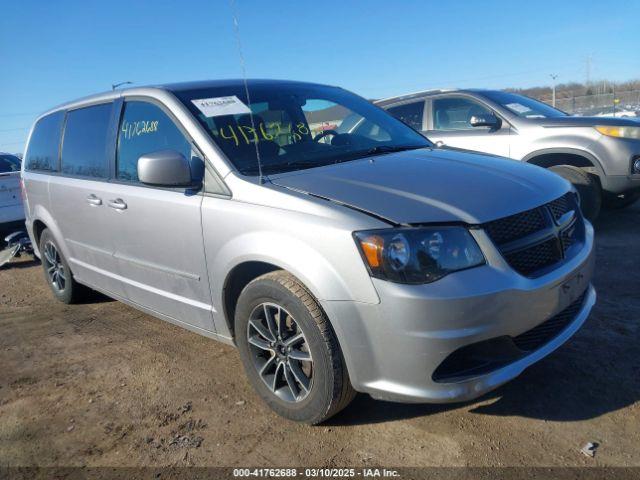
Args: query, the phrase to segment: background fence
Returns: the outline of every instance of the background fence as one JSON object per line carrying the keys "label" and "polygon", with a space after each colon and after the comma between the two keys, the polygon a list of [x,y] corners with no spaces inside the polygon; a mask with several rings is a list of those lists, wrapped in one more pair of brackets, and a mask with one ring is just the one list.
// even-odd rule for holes
{"label": "background fence", "polygon": [[[614,107],[616,117],[628,117],[640,119],[640,90],[634,90],[615,93],[590,95],[561,98],[556,98],[556,107],[568,113],[583,116],[591,116],[595,115],[610,116],[614,115]],[[540,99],[546,103],[551,104],[551,98],[546,98]]]}

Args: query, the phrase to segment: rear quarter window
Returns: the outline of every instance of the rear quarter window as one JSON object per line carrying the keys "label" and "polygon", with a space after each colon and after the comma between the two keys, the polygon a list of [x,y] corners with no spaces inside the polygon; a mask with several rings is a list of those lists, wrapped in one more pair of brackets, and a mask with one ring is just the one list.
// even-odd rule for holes
{"label": "rear quarter window", "polygon": [[64,116],[64,112],[60,111],[46,116],[42,118],[35,124],[27,149],[25,157],[25,166],[27,170],[40,171],[56,171],[58,167],[58,162],[60,139]]}
{"label": "rear quarter window", "polygon": [[69,175],[102,178],[108,177],[107,143],[112,112],[112,102],[73,110],[68,112],[64,133],[61,162],[63,173]]}

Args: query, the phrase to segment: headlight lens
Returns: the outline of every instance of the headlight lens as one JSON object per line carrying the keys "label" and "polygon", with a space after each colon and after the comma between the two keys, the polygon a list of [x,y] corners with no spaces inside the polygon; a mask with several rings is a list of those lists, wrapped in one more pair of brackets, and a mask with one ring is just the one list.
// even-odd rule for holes
{"label": "headlight lens", "polygon": [[479,247],[467,229],[462,227],[421,227],[419,228],[403,228],[354,232],[355,239],[372,276],[398,283],[413,284],[420,284],[433,282],[453,272],[485,264],[485,259]]}
{"label": "headlight lens", "polygon": [[630,126],[595,126],[596,130],[602,134],[607,136],[619,138],[640,139],[640,127]]}

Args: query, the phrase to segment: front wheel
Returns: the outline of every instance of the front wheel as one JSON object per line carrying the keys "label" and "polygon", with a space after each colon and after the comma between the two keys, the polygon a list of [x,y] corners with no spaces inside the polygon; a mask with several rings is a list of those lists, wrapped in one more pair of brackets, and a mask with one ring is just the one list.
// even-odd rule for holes
{"label": "front wheel", "polygon": [[253,387],[266,403],[279,415],[295,421],[311,424],[317,424],[331,417],[348,405],[355,396],[338,342],[326,316],[314,298],[296,278],[284,271],[274,271],[256,278],[243,289],[238,300],[235,316],[235,331],[236,341],[245,370]]}
{"label": "front wheel", "polygon": [[588,220],[593,221],[597,218],[600,212],[602,204],[602,193],[600,185],[597,178],[577,167],[567,165],[551,166],[549,169],[571,183],[578,192],[580,199],[580,204],[583,214]]}

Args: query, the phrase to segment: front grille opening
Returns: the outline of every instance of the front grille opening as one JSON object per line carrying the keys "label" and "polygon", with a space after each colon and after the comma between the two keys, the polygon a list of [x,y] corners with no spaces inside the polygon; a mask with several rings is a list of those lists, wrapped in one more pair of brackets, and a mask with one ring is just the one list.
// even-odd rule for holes
{"label": "front grille opening", "polygon": [[561,333],[574,319],[581,309],[584,303],[587,291],[585,291],[581,296],[568,307],[548,320],[529,330],[513,338],[514,344],[521,350],[529,352],[538,349]]}
{"label": "front grille opening", "polygon": [[485,224],[484,228],[495,243],[502,244],[517,240],[545,228],[545,219],[539,208],[527,211]]}
{"label": "front grille opening", "polygon": [[462,347],[452,353],[437,367],[432,376],[433,381],[440,383],[452,383],[487,374],[513,363],[545,345],[562,333],[577,316],[582,309],[587,293],[587,289],[579,298],[559,313],[531,329],[515,337],[503,336],[493,338]]}
{"label": "front grille opening", "polygon": [[555,220],[559,220],[562,216],[571,210],[575,208],[575,195],[570,192],[555,200],[549,203],[548,206]]}
{"label": "front grille opening", "polygon": [[[584,224],[575,196],[571,191],[561,197],[540,207],[484,224],[482,227],[500,251],[507,262],[513,269],[522,275],[532,278],[537,277],[549,271],[578,253],[583,242],[585,233]],[[560,224],[566,222],[565,215],[572,211],[576,212],[570,225]]]}
{"label": "front grille opening", "polygon": [[561,255],[558,244],[557,239],[554,238],[526,249],[518,251],[505,255],[505,258],[511,267],[520,273],[526,276],[531,276],[542,269],[556,263],[561,259]]}

